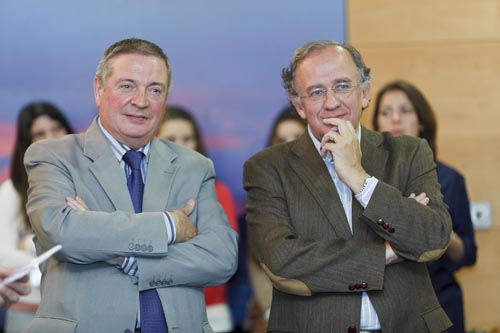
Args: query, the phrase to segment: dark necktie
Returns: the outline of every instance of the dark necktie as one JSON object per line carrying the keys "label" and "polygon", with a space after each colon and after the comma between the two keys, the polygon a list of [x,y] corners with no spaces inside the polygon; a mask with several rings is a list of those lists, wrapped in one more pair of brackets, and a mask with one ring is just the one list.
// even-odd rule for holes
{"label": "dark necktie", "polygon": [[[144,333],[163,333],[168,331],[161,303],[156,289],[151,289],[140,292],[140,310],[141,332]],[[130,150],[123,156],[123,160],[131,167],[131,172],[127,180],[127,184],[134,208],[136,214],[142,212],[142,206],[144,187],[141,170],[141,162],[144,154],[141,152]]]}

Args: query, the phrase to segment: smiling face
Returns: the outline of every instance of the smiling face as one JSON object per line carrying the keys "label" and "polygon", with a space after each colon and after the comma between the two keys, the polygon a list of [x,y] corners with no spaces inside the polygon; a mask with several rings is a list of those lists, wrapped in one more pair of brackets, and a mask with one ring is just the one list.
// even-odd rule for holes
{"label": "smiling face", "polygon": [[416,137],[419,137],[419,126],[420,126],[417,114],[412,104],[405,93],[400,90],[389,90],[381,98],[377,118],[377,123],[380,131],[387,131],[393,133],[393,135],[398,136],[403,134]]}
{"label": "smiling face", "polygon": [[[298,64],[295,76],[295,85],[299,96],[305,96],[315,89],[328,89],[324,99],[317,101],[313,101],[307,98],[302,98],[294,103],[299,115],[307,121],[315,137],[320,140],[333,126],[324,124],[323,119],[332,118],[340,118],[351,122],[354,128],[358,126],[361,116],[362,110],[368,106],[369,98],[369,85],[363,88],[359,87],[359,72],[349,52],[344,48],[337,46],[329,46],[310,54]],[[340,97],[329,89],[345,82],[351,86],[357,86],[350,93]]]}
{"label": "smiling face", "polygon": [[161,58],[136,54],[121,54],[110,60],[110,70],[108,76],[102,81],[98,78],[94,77],[94,91],[95,101],[99,111],[100,120],[104,128],[117,140],[133,149],[137,149],[151,141],[157,132],[165,109],[167,98],[167,70],[165,62]]}

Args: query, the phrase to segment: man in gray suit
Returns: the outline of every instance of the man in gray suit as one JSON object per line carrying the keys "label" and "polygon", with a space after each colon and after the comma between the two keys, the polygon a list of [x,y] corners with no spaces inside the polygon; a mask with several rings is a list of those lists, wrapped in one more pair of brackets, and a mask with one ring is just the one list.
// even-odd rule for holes
{"label": "man in gray suit", "polygon": [[442,332],[452,325],[435,297],[425,264],[440,257],[446,249],[450,238],[451,222],[438,185],[432,152],[425,141],[404,136],[396,138],[387,133],[376,133],[360,126],[361,113],[369,104],[370,74],[358,51],[349,45],[330,41],[314,41],[299,48],[292,58],[290,67],[283,70],[283,83],[300,116],[308,121],[308,131],[296,141],[272,147],[257,154],[245,163],[244,184],[247,191],[247,219],[251,244],[261,265],[273,282],[273,300],[268,328],[270,332],[351,332]]}
{"label": "man in gray suit", "polygon": [[167,141],[154,138],[164,113],[171,80],[171,72],[168,58],[157,45],[141,39],[125,39],[110,46],[100,61],[94,81],[94,95],[99,114],[85,133],[67,136],[59,140],[46,140],[31,146],[26,153],[25,160],[29,181],[27,210],[36,235],[35,243],[39,253],[58,243],[64,246],[55,258],[42,266],[41,303],[28,332],[103,332],[212,332],[207,320],[204,301],[203,287],[221,284],[228,280],[236,270],[237,260],[236,234],[231,228],[215,194],[213,164],[205,157]]}

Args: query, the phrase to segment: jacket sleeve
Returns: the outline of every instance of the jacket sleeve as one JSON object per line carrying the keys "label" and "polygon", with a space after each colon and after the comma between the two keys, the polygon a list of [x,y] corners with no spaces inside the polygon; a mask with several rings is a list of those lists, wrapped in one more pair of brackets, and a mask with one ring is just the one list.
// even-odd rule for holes
{"label": "jacket sleeve", "polygon": [[[69,196],[73,197],[77,195],[77,188],[82,181],[75,167],[71,166],[48,146],[41,144],[35,144],[28,149],[25,155],[25,166],[27,170],[29,181],[27,212],[38,241],[45,250],[57,244],[61,244],[63,248],[54,256],[60,261],[65,261],[77,264],[90,264],[107,260],[118,257],[132,256],[140,254],[154,257],[167,255],[168,247],[165,241],[165,224],[162,212],[153,212],[134,214],[123,211],[99,211],[90,202],[90,211],[81,212],[70,209],[66,204],[65,198]],[[131,245],[134,239],[148,240],[149,248],[137,249]]]}
{"label": "jacket sleeve", "polygon": [[[432,152],[424,140],[420,140],[418,146],[414,150],[407,166],[399,169],[393,169],[389,171],[398,174],[387,177],[394,183],[379,181],[369,202],[362,215],[362,220],[366,222],[370,228],[382,238],[389,241],[397,255],[406,260],[417,262],[427,262],[439,259],[445,252],[448,246],[452,227],[450,217],[442,196],[438,182]],[[407,197],[412,193],[418,194],[425,193],[430,200],[429,205],[423,205]],[[399,178],[397,182],[398,187],[394,187],[395,178]]]}
{"label": "jacket sleeve", "polygon": [[205,163],[203,180],[197,193],[195,211],[190,215],[190,219],[194,222],[198,230],[198,235],[187,241],[170,245],[168,255],[161,258],[138,257],[139,279],[139,290],[150,289],[156,287],[166,287],[178,285],[195,286],[213,286],[223,284],[235,273],[237,266],[237,234],[230,225],[222,207],[217,198],[214,183],[215,172],[212,164],[208,159],[204,159]]}
{"label": "jacket sleeve", "polygon": [[[304,228],[317,228],[318,223],[325,223],[325,217],[306,188],[297,188],[296,194],[284,189],[284,183],[290,180],[282,174],[283,166],[277,166],[274,160],[257,155],[246,162],[244,168],[244,185],[247,192],[247,220],[252,248],[261,266],[270,278],[275,288],[286,293],[305,296],[323,292],[360,292],[349,288],[356,281],[367,283],[365,291],[382,289],[385,266],[385,248],[382,240],[374,241],[335,237],[334,233],[320,232],[314,237],[306,235],[297,229],[299,224]],[[303,208],[294,207],[290,205],[296,205]]]}

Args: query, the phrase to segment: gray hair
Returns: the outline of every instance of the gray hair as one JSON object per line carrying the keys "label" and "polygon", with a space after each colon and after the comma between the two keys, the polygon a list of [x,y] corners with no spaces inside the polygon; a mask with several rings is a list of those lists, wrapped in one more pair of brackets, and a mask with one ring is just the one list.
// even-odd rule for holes
{"label": "gray hair", "polygon": [[128,54],[138,54],[148,56],[153,56],[162,59],[165,63],[167,70],[167,93],[169,90],[171,85],[172,77],[171,67],[168,58],[162,49],[157,45],[149,41],[135,38],[129,38],[117,42],[110,46],[104,53],[98,64],[95,76],[103,82],[111,73],[110,60],[119,55]]}
{"label": "gray hair", "polygon": [[311,53],[328,47],[337,46],[343,48],[349,52],[358,70],[360,86],[366,86],[370,80],[370,68],[366,67],[359,51],[352,46],[346,43],[342,43],[328,40],[316,40],[303,45],[296,50],[293,55],[288,68],[283,68],[282,73],[282,83],[288,94],[291,100],[299,98],[299,94],[297,91],[295,81],[296,70],[299,63],[307,57]]}

